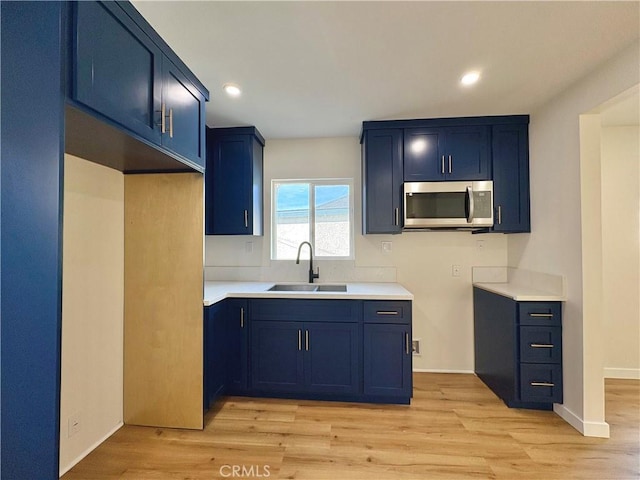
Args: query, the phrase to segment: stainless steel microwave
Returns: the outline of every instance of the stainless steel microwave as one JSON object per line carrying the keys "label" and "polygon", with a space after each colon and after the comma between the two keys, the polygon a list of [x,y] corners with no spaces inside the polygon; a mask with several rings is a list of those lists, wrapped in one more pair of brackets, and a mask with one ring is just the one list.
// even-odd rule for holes
{"label": "stainless steel microwave", "polygon": [[458,182],[404,182],[404,229],[432,229],[436,228],[465,229],[472,229],[492,227],[494,222],[493,195],[493,181],[462,181]]}

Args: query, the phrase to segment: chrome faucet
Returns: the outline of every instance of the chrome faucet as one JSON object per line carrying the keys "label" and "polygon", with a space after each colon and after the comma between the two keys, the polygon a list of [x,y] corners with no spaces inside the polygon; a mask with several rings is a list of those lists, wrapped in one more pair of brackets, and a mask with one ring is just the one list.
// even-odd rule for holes
{"label": "chrome faucet", "polygon": [[299,246],[296,260],[296,264],[300,264],[300,255],[302,246],[306,244],[309,246],[310,252],[310,263],[308,276],[309,280],[309,283],[313,283],[315,279],[319,278],[319,266],[317,269],[317,273],[314,273],[313,268],[313,248],[310,242],[304,240]]}

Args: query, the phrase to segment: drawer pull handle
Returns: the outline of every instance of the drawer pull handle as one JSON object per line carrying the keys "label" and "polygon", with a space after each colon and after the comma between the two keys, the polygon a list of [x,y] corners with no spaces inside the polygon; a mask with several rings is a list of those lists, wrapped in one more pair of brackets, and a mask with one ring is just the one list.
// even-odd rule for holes
{"label": "drawer pull handle", "polygon": [[552,344],[542,344],[532,343],[530,344],[531,348],[554,348],[554,345]]}
{"label": "drawer pull handle", "polygon": [[551,313],[529,313],[530,318],[531,317],[544,318],[553,318],[554,315]]}
{"label": "drawer pull handle", "polygon": [[554,383],[546,382],[530,382],[530,385],[535,387],[537,386],[550,387],[554,387],[555,385]]}
{"label": "drawer pull handle", "polygon": [[400,313],[396,311],[377,311],[376,314],[379,315],[397,315]]}

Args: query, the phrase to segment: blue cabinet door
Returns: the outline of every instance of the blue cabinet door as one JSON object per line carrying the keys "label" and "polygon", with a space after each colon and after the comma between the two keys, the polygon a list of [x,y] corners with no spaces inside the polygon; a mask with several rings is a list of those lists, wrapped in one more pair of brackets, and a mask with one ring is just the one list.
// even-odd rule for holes
{"label": "blue cabinet door", "polygon": [[528,138],[528,125],[524,124],[494,125],[492,131],[493,168],[495,221],[493,230],[497,232],[530,232],[530,210]]}
{"label": "blue cabinet door", "polygon": [[490,155],[489,126],[453,126],[451,127],[434,127],[410,128],[404,130],[404,181],[432,181],[485,180],[490,179]]}
{"label": "blue cabinet door", "polygon": [[272,392],[279,393],[298,392],[304,390],[303,353],[303,323],[292,321],[254,321],[251,326],[251,376],[252,390],[259,392]]}
{"label": "blue cabinet door", "polygon": [[354,394],[358,393],[360,381],[359,366],[360,325],[356,323],[326,322],[304,322],[304,362],[305,390],[309,392],[340,394]]}
{"label": "blue cabinet door", "polygon": [[404,180],[408,182],[429,181],[439,181],[444,179],[445,173],[445,162],[444,158],[445,144],[445,136],[442,129],[434,128],[413,128],[404,130]]}
{"label": "blue cabinet door", "polygon": [[364,395],[391,397],[402,397],[409,399],[412,394],[412,380],[411,373],[412,355],[410,346],[411,334],[410,325],[394,324],[364,324],[364,379]]}
{"label": "blue cabinet door", "polygon": [[491,179],[490,164],[490,157],[489,126],[461,126],[459,127],[450,127],[446,129],[445,176],[446,180],[487,180]]}
{"label": "blue cabinet door", "polygon": [[363,230],[365,234],[400,233],[402,229],[402,220],[403,216],[402,201],[403,168],[402,163],[402,144],[403,134],[401,129],[366,130],[363,140],[362,149],[363,173]]}
{"label": "blue cabinet door", "polygon": [[226,356],[227,334],[224,321],[225,305],[219,303],[205,308],[204,319],[204,337],[203,368],[204,386],[203,390],[204,396],[204,410],[208,409],[222,393],[225,387],[227,374],[226,363]]}
{"label": "blue cabinet door", "polygon": [[162,98],[164,105],[165,123],[165,130],[162,136],[162,144],[172,151],[204,167],[205,163],[205,100],[203,96],[186,77],[166,56],[162,61],[163,81],[163,87]]}
{"label": "blue cabinet door", "polygon": [[161,102],[162,52],[151,40],[115,2],[76,2],[75,6],[74,71],[72,90],[73,99],[153,143],[160,144],[161,131],[155,124],[160,120]]}
{"label": "blue cabinet door", "polygon": [[248,319],[247,301],[243,299],[227,299],[225,302],[224,321],[226,328],[226,343],[222,349],[225,353],[226,371],[226,377],[225,392],[230,395],[243,394],[247,392],[248,388],[248,332],[249,328]]}
{"label": "blue cabinet door", "polygon": [[263,185],[263,154],[264,140],[255,127],[237,127],[235,128],[207,129],[207,146],[205,184],[205,231],[207,235],[262,235],[263,217],[262,207]]}

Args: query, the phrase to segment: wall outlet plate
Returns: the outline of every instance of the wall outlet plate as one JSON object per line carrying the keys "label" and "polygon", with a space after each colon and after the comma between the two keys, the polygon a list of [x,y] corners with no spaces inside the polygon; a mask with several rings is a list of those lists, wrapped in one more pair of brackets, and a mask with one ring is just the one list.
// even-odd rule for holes
{"label": "wall outlet plate", "polygon": [[415,339],[413,340],[412,341],[412,353],[417,356],[421,355],[420,350],[420,339]]}

